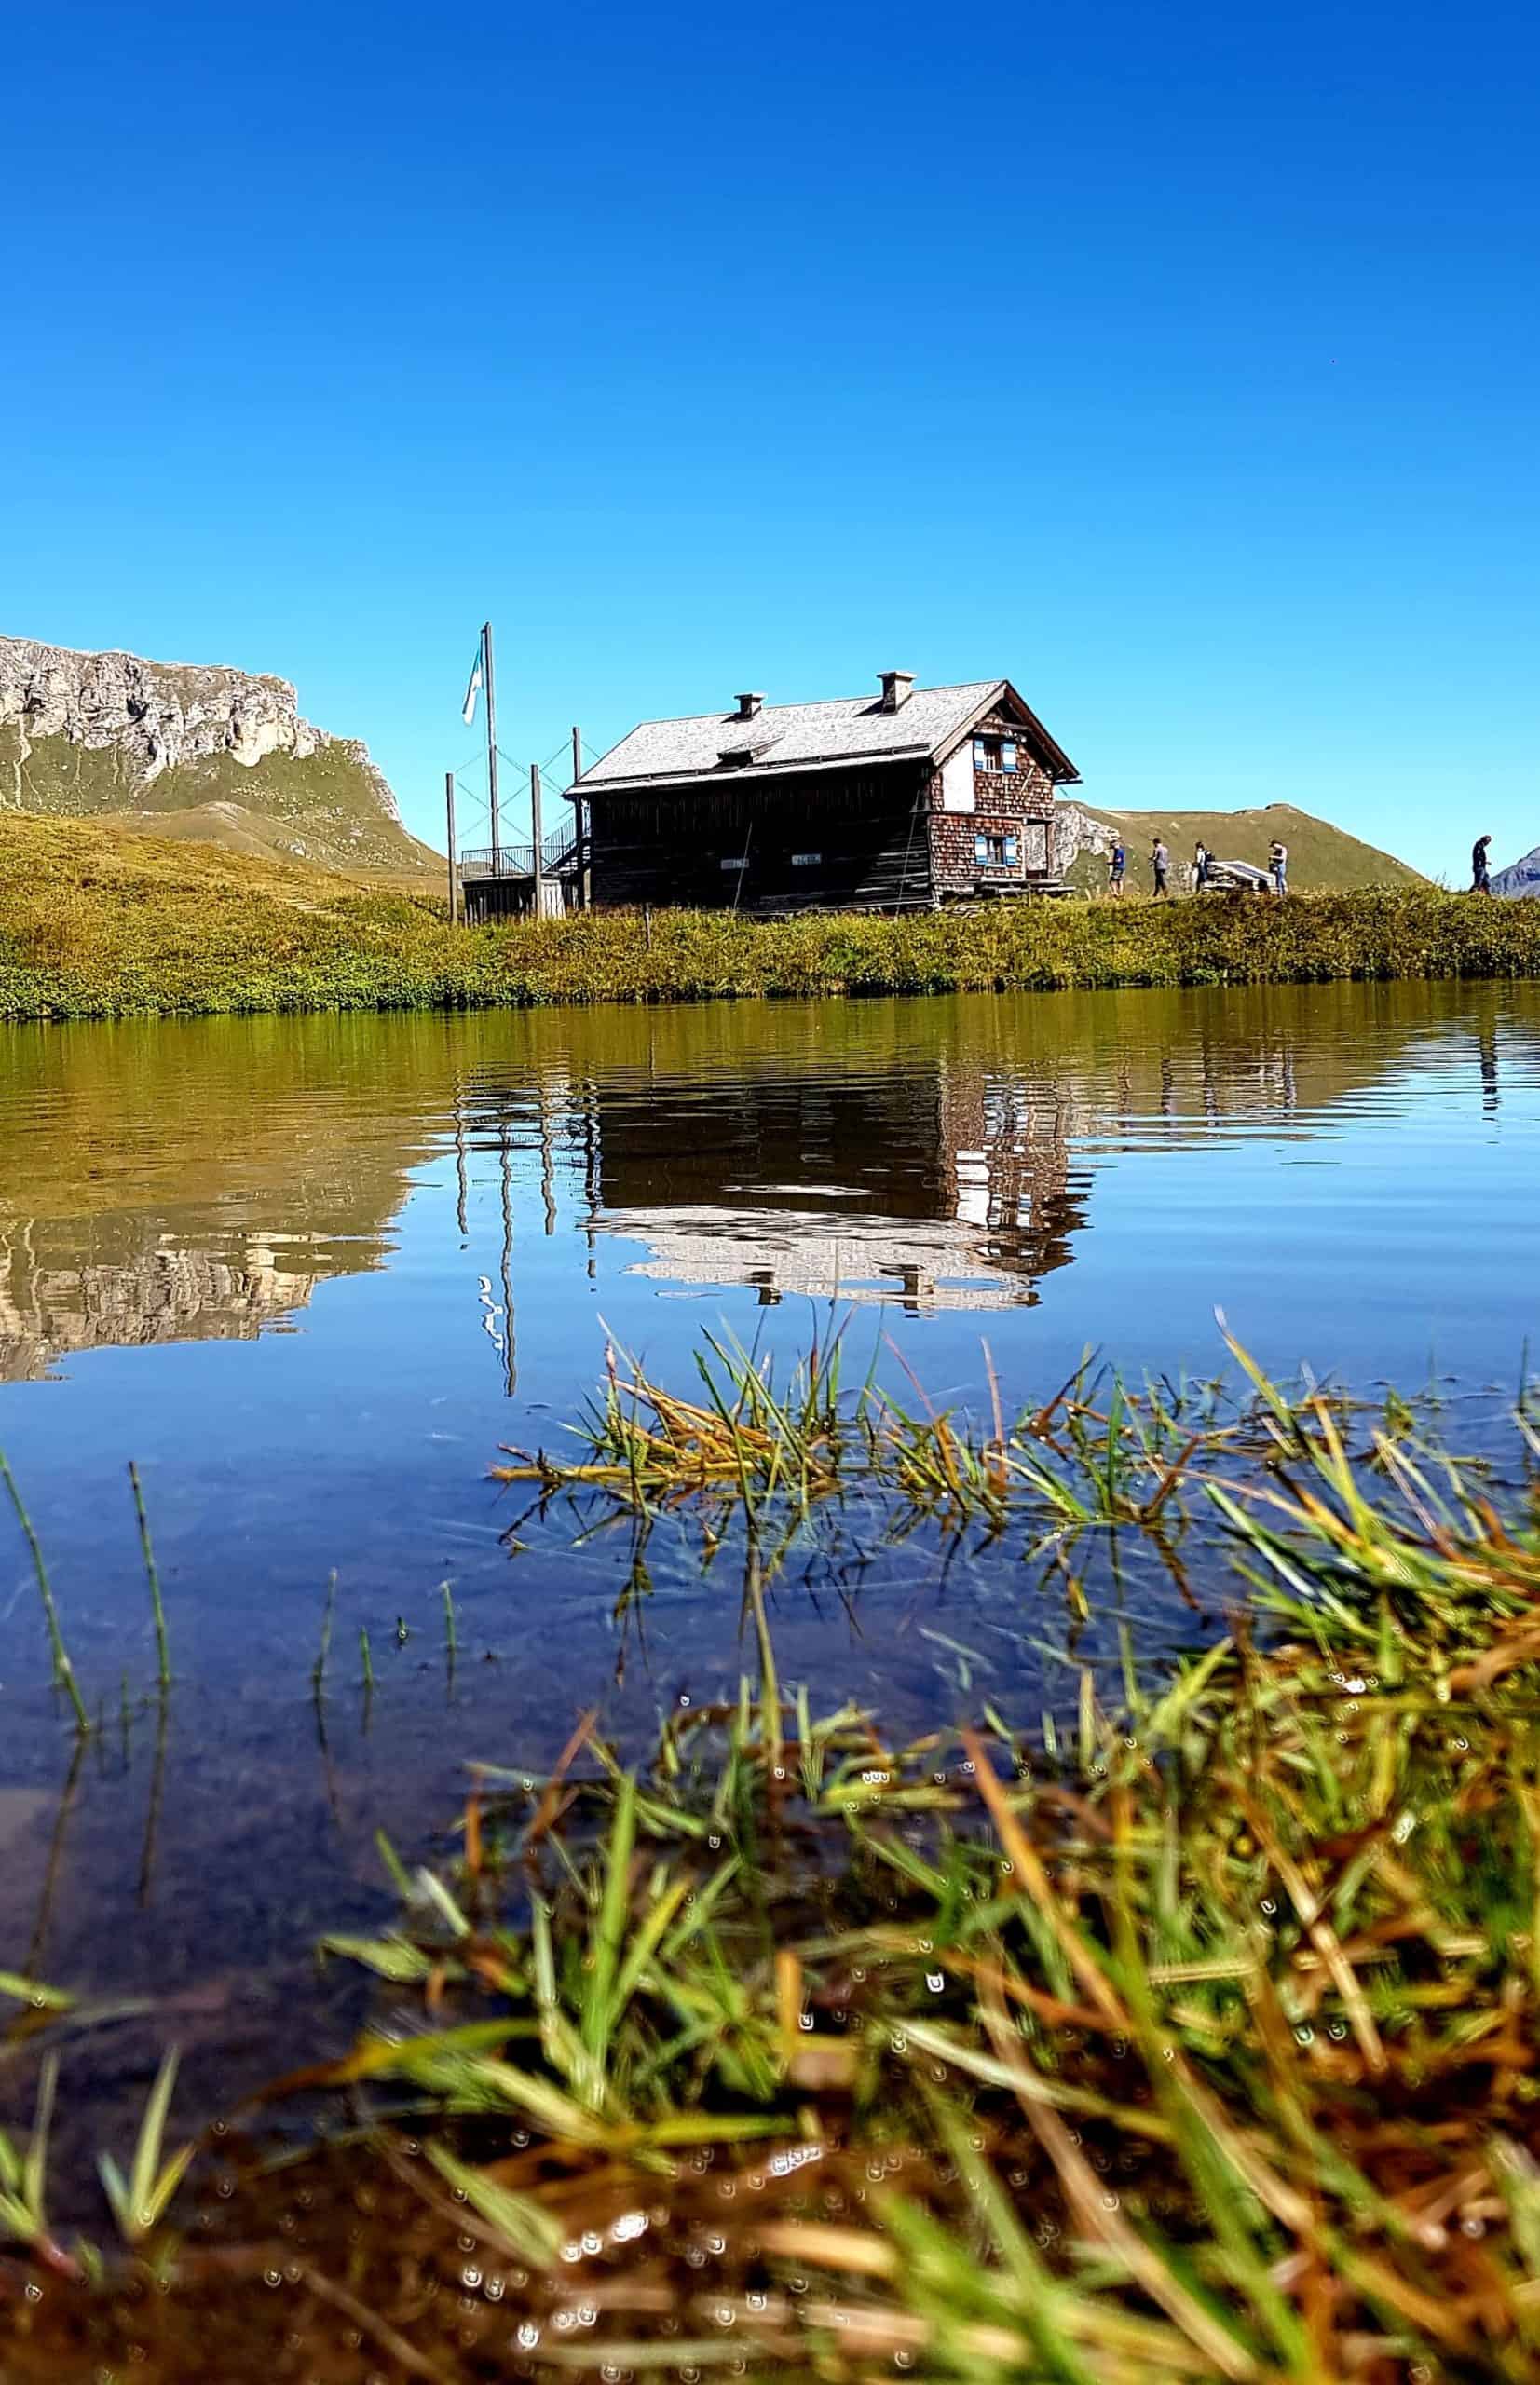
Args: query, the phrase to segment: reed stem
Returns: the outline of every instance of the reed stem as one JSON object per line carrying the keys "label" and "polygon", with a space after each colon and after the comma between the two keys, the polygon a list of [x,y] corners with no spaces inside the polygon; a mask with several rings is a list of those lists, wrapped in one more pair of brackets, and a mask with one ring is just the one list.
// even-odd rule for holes
{"label": "reed stem", "polygon": [[168,1635],[160,1584],[148,1525],[147,1517],[137,1465],[130,1460],[128,1469],[132,1489],[141,1545],[151,1597],[157,1653],[157,1683],[163,1691],[170,1685]]}
{"label": "reed stem", "polygon": [[329,1575],[318,1654],[312,1670],[312,1693],[319,1699],[323,1693],[324,1677],[331,1644],[338,1573],[334,1568]]}
{"label": "reed stem", "polygon": [[77,1732],[82,1737],[89,1735],[89,1720],[64,1642],[42,1548],[5,1452],[0,1451],[0,1472],[29,1547],[50,1641],[54,1683],[65,1690],[73,1708]]}

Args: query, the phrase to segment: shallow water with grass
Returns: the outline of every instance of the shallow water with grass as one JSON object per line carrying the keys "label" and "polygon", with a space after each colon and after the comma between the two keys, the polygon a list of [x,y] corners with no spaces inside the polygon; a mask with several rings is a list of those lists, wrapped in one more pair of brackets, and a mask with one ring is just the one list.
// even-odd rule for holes
{"label": "shallow water with grass", "polygon": [[[376,1833],[414,1859],[463,1806],[468,1758],[541,1771],[590,1706],[622,1746],[649,1744],[661,1719],[732,1695],[756,1649],[740,1538],[664,1508],[645,1533],[598,1497],[541,1495],[540,1451],[579,1452],[568,1427],[605,1379],[606,1348],[694,1400],[702,1341],[789,1362],[838,1329],[846,1386],[874,1378],[910,1416],[962,1406],[980,1423],[1050,1399],[1090,1350],[1183,1402],[1233,1363],[1213,1315],[1280,1377],[1307,1365],[1368,1398],[1426,1388],[1454,1445],[1493,1444],[1525,1365],[1540,1247],[1540,988],[1415,984],[528,1014],[197,1021],[0,1029],[0,1438],[45,1563],[89,1737],[57,1687],[29,1541],[0,1501],[0,1969],[66,1983],[103,2008],[74,2060],[74,2081],[135,2105],[174,2035],[187,2103],[210,2110],[282,2065],[288,2034],[341,2041],[358,2017],[358,1981],[310,1960],[323,1932],[376,1928],[396,1901]],[[1015,1726],[1077,1697],[1083,1667],[1108,1678],[1203,1641],[1236,1587],[1201,1540],[1169,1559],[1143,1534],[1088,1533],[1069,1584],[1050,1547],[895,1523],[882,1508],[831,1499],[765,1595],[781,1677],[917,1729],[994,1709]],[[136,1465],[168,1637],[166,1689],[129,1463]]]}

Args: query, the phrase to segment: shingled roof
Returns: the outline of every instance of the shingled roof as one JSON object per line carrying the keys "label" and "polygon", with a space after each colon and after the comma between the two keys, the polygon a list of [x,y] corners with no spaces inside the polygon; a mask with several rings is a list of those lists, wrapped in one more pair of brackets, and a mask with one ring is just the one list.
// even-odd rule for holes
{"label": "shingled roof", "polygon": [[667,786],[709,778],[715,783],[742,776],[841,767],[854,762],[941,759],[979,719],[1002,704],[1021,722],[1024,740],[1034,748],[1055,782],[1078,780],[1079,773],[1007,680],[1000,678],[948,687],[915,688],[893,709],[879,698],[862,697],[761,707],[749,717],[737,711],[641,723],[584,773],[574,792]]}

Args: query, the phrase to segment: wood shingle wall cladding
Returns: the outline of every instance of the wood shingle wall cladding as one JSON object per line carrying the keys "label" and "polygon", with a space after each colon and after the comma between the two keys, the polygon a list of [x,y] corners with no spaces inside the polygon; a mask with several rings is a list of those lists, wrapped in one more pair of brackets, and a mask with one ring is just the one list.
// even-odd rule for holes
{"label": "wood shingle wall cladding", "polygon": [[593,901],[597,905],[671,905],[770,913],[820,907],[895,908],[929,905],[932,892],[925,804],[930,773],[913,764],[781,775],[759,785],[745,784],[592,796]]}
{"label": "wood shingle wall cladding", "polygon": [[955,810],[947,803],[945,781],[952,772],[937,770],[930,779],[928,825],[933,887],[938,898],[1030,884],[1053,874],[1055,787],[1046,770],[1029,752],[1015,724],[1004,716],[994,716],[978,726],[972,746],[981,740],[993,756],[1010,746],[1016,767],[974,768],[972,772],[973,810]]}

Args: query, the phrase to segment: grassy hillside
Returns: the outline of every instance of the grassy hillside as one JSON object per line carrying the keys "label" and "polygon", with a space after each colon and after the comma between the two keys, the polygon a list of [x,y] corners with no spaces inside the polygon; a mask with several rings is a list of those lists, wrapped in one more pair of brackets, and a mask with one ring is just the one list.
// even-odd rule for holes
{"label": "grassy hillside", "polygon": [[1178,986],[1401,977],[1540,975],[1540,905],[1495,903],[1414,886],[1397,893],[1174,902],[1060,902],[884,918],[824,915],[761,923],[729,913],[660,912],[647,928],[638,913],[602,913],[470,932],[450,928],[431,893],[410,893],[290,865],[141,836],[118,827],[0,811],[0,1019],[392,1008],[1128,986]]}
{"label": "grassy hillside", "polygon": [[[1269,844],[1277,836],[1288,846],[1290,886],[1301,892],[1423,886],[1428,882],[1403,862],[1290,805],[1277,804],[1233,811],[1124,811],[1086,805],[1092,816],[1122,830],[1128,850],[1130,887],[1148,890],[1153,883],[1148,856],[1155,835],[1164,836],[1178,867],[1191,863],[1195,842],[1201,838],[1217,856],[1266,867]],[[1106,865],[1102,857],[1083,852],[1070,873],[1071,884],[1098,890],[1106,882]]]}
{"label": "grassy hillside", "polygon": [[122,748],[89,749],[63,737],[38,739],[24,756],[18,729],[0,722],[0,784],[16,784],[26,811],[54,816],[118,818],[166,834],[197,838],[266,859],[295,858],[335,869],[425,878],[443,869],[439,857],[409,834],[384,808],[380,782],[361,747],[350,741],[328,740],[311,756],[276,753],[247,768],[226,753],[191,760],[167,770],[146,787],[136,781]]}

